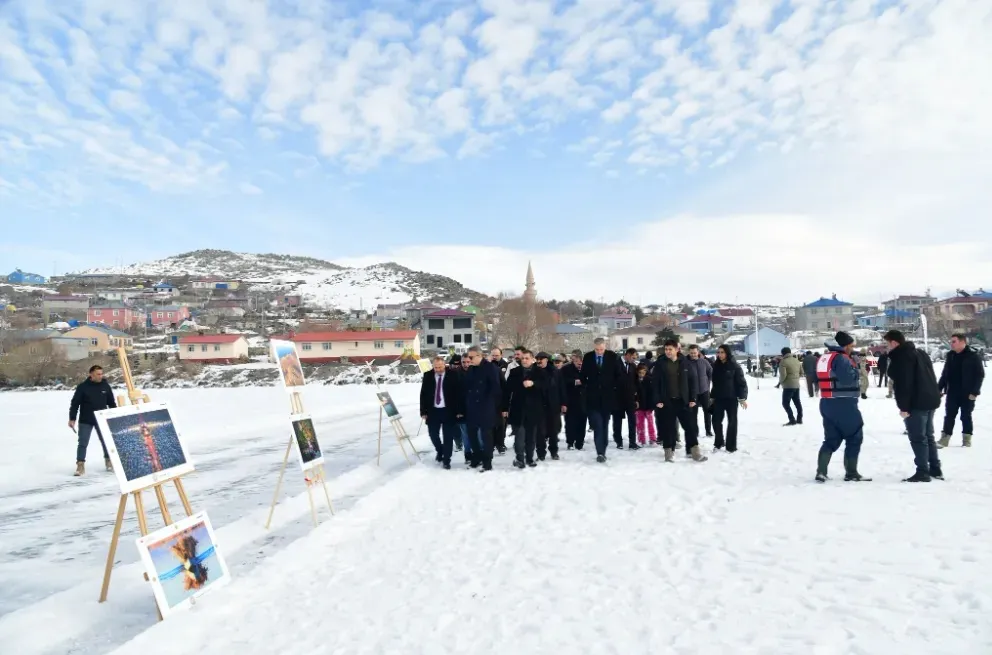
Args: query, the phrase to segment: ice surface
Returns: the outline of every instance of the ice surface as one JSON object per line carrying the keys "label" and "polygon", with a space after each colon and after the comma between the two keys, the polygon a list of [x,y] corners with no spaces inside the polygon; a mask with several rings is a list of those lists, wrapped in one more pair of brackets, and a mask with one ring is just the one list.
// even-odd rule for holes
{"label": "ice surface", "polygon": [[[297,498],[275,515],[283,522],[268,536],[261,529],[285,443],[285,397],[278,388],[159,392],[197,433],[189,448],[199,471],[187,482],[195,508],[209,510],[235,579],[190,610],[156,626],[152,596],[135,565],[134,526],[123,541],[108,604],[95,603],[116,502],[113,476],[101,473],[70,479],[73,438],[64,426],[67,393],[0,394],[0,413],[14,422],[2,437],[7,455],[0,464],[1,606],[0,643],[5,654],[181,655],[185,653],[562,653],[975,654],[992,652],[992,509],[992,440],[982,433],[992,422],[990,406],[978,402],[974,448],[961,449],[959,429],[952,448],[940,451],[948,481],[914,485],[898,482],[913,471],[912,454],[893,403],[875,386],[861,404],[868,426],[860,468],[874,483],[842,483],[841,452],[834,456],[828,485],[811,482],[821,435],[815,401],[805,398],[806,425],[785,429],[779,394],[766,379],[758,392],[752,379],[752,407],[741,415],[741,452],[715,454],[703,465],[681,458],[666,466],[660,450],[610,451],[607,465],[596,465],[593,451],[562,452],[562,460],[519,472],[502,456],[493,473],[441,469],[431,462],[408,469],[391,441],[382,472],[374,469],[377,409],[373,387],[322,387],[307,394],[307,409],[317,421],[338,514],[311,531],[299,479],[291,490]],[[413,433],[417,386],[389,387]]]}

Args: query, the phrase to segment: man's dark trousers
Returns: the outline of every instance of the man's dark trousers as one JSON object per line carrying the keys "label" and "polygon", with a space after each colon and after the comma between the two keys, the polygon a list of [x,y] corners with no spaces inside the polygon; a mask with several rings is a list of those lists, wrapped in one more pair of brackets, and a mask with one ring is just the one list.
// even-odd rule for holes
{"label": "man's dark trousers", "polygon": [[613,438],[618,448],[623,446],[622,427],[622,423],[625,417],[628,425],[629,443],[632,445],[636,443],[636,413],[632,410],[615,410],[612,414],[612,418]]}
{"label": "man's dark trousers", "polygon": [[933,475],[942,474],[934,431],[935,410],[912,410],[904,421],[914,455],[917,472],[922,474]]}
{"label": "man's dark trousers", "polygon": [[698,426],[692,409],[681,399],[670,399],[664,403],[663,408],[656,410],[660,417],[659,423],[660,431],[659,438],[662,442],[664,448],[675,450],[678,434],[677,427],[680,423],[685,435],[685,449],[688,454],[694,446],[698,446]]}
{"label": "man's dark trousers", "polygon": [[450,463],[454,438],[459,429],[454,415],[446,408],[440,408],[432,407],[428,415],[427,424],[429,435],[438,455],[441,455],[441,462]]}
{"label": "man's dark trousers", "polygon": [[[801,422],[803,417],[803,410],[800,398],[799,389],[788,389],[782,388],[782,404],[788,416],[789,423],[793,423],[797,420]],[[794,416],[792,409],[791,404],[795,405],[797,412],[797,416]]]}
{"label": "man's dark trousers", "polygon": [[712,436],[713,432],[712,423],[712,410],[710,406],[710,393],[707,391],[699,394],[696,401],[698,410],[703,414],[704,420],[705,434],[708,436]]}
{"label": "man's dark trousers", "polygon": [[608,438],[607,433],[607,424],[609,413],[599,409],[590,409],[587,414],[590,427],[593,431],[595,447],[598,455],[605,456],[606,452]]}
{"label": "man's dark trousers", "polygon": [[575,408],[569,407],[565,414],[565,424],[566,442],[568,446],[573,446],[579,450],[583,447],[586,430],[587,418],[580,408]]}
{"label": "man's dark trousers", "polygon": [[523,425],[513,426],[515,456],[518,461],[530,463],[534,460],[535,447],[542,431],[541,426],[536,425],[528,427]]}
{"label": "man's dark trousers", "polygon": [[104,459],[110,459],[103,436],[98,426],[85,423],[79,423],[77,427],[78,433],[77,455],[76,462],[85,462],[88,445],[93,431],[96,431],[103,450]]}
{"label": "man's dark trousers", "polygon": [[950,436],[953,432],[955,421],[959,411],[961,416],[962,434],[973,435],[973,423],[972,414],[975,405],[975,401],[971,401],[966,397],[962,400],[956,395],[949,394],[946,395],[945,406],[945,416],[943,424],[943,434]]}

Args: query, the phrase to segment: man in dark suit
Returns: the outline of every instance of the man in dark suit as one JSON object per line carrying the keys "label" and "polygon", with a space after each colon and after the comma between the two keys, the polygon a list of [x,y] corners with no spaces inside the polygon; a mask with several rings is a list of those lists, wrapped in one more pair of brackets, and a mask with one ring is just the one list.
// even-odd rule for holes
{"label": "man in dark suit", "polygon": [[461,396],[461,386],[458,374],[448,371],[443,357],[436,357],[433,362],[433,370],[424,374],[420,394],[420,415],[427,425],[430,438],[436,450],[436,461],[441,462],[445,469],[449,469],[453,443],[459,428],[457,422],[465,413]]}
{"label": "man in dark suit", "polygon": [[585,413],[584,392],[581,382],[581,370],[583,359],[583,353],[579,350],[574,350],[571,355],[571,362],[561,369],[561,374],[564,391],[562,410],[565,414],[565,425],[566,441],[568,450],[575,449],[582,450],[586,431],[587,418]]}
{"label": "man in dark suit", "polygon": [[594,434],[594,440],[597,452],[597,462],[604,463],[607,459],[605,454],[608,440],[607,425],[610,417],[617,408],[620,389],[625,384],[619,358],[615,352],[606,349],[605,339],[597,338],[594,342],[594,349],[584,356],[580,374],[580,381],[585,393],[585,407],[588,420]]}
{"label": "man in dark suit", "polygon": [[498,409],[502,401],[502,394],[499,369],[492,362],[485,360],[480,349],[475,345],[468,349],[466,356],[469,360],[469,367],[464,379],[464,403],[468,436],[472,443],[471,461],[473,468],[481,464],[483,472],[492,470],[493,442],[493,430],[497,420]]}
{"label": "man in dark suit", "polygon": [[620,363],[622,373],[623,383],[619,390],[617,406],[612,413],[613,438],[618,449],[623,449],[622,423],[625,416],[628,424],[628,446],[631,451],[639,448],[636,442],[636,410],[634,394],[637,376],[636,370],[637,364],[637,349],[629,348],[625,353]]}
{"label": "man in dark suit", "polygon": [[537,466],[534,457],[537,442],[544,433],[547,408],[548,376],[544,370],[536,366],[533,354],[530,350],[522,349],[520,365],[511,370],[506,380],[503,405],[503,415],[514,430],[515,438],[514,446],[515,454],[514,466],[520,468]]}
{"label": "man in dark suit", "polygon": [[538,459],[543,462],[548,452],[553,460],[559,460],[558,449],[559,435],[562,425],[562,408],[565,404],[565,391],[561,371],[551,364],[549,354],[541,351],[537,356],[537,365],[547,376],[546,408],[544,430],[538,435],[537,448]]}

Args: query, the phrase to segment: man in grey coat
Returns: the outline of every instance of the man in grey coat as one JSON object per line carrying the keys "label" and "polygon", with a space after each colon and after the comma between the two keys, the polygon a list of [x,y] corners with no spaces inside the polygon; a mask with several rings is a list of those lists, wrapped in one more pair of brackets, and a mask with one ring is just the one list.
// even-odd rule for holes
{"label": "man in grey coat", "polygon": [[712,426],[712,411],[710,405],[710,392],[712,381],[712,364],[705,356],[701,350],[695,343],[688,347],[689,363],[695,372],[695,381],[694,388],[690,391],[696,396],[696,409],[701,410],[704,416],[705,434],[709,437],[713,437]]}
{"label": "man in grey coat", "polygon": [[814,355],[813,351],[806,351],[801,363],[802,363],[803,372],[806,382],[809,397],[812,398],[819,394],[819,390],[816,370],[819,354]]}

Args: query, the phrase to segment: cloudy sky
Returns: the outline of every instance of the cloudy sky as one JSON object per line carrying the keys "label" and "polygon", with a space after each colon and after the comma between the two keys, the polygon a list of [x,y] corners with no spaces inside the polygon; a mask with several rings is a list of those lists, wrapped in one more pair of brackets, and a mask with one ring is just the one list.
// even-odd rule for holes
{"label": "cloudy sky", "polygon": [[892,293],[992,285],[992,4],[987,0],[224,0],[0,0],[0,268],[48,273],[157,258],[199,248],[304,254],[356,265],[388,260],[451,276],[482,291],[519,290],[528,259],[532,259],[542,297],[623,297],[643,303],[682,299],[800,302],[831,294],[872,301]]}

